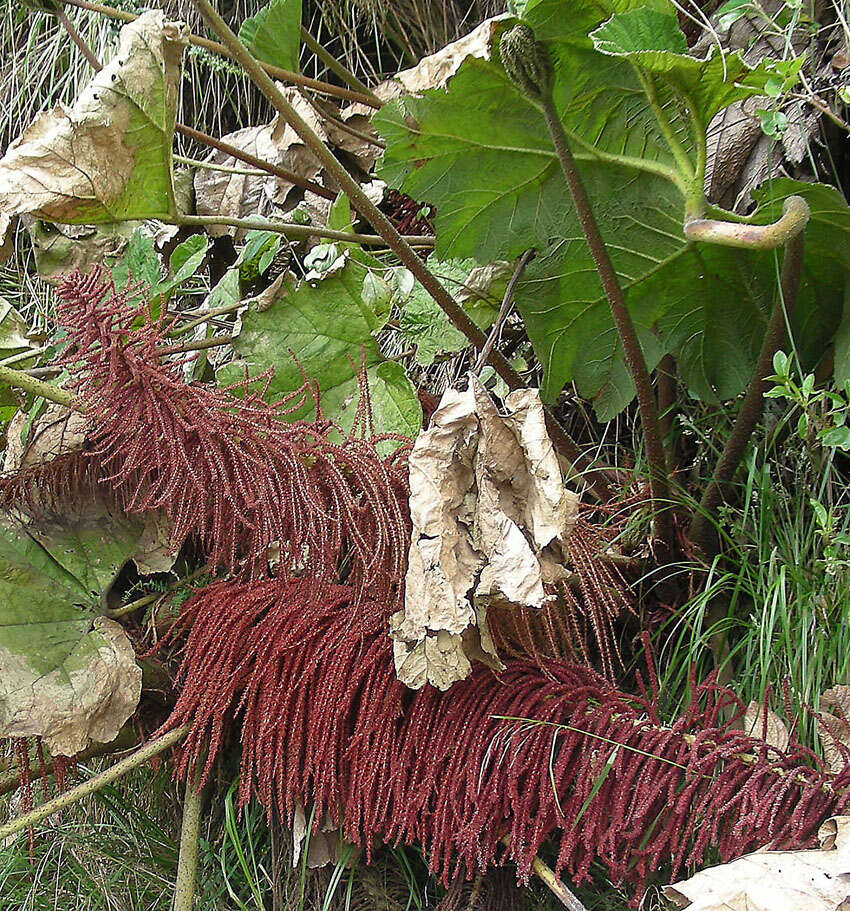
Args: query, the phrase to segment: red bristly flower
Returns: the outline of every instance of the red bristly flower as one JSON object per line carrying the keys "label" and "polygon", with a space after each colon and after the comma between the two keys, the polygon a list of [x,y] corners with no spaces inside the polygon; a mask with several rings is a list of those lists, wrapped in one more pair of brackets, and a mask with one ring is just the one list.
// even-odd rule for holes
{"label": "red bristly flower", "polygon": [[[117,294],[102,272],[70,275],[60,285],[57,315],[70,340],[62,361],[73,369],[75,387],[92,428],[85,460],[96,465],[97,480],[112,487],[125,511],[163,510],[171,521],[173,546],[196,534],[211,563],[250,580],[267,575],[268,546],[280,543],[282,573],[336,582],[342,574],[356,593],[355,601],[368,594],[383,601],[397,601],[405,571],[408,539],[406,447],[385,458],[378,457],[368,418],[368,400],[364,397],[356,423],[365,434],[343,433],[319,414],[317,421],[284,421],[316,391],[309,383],[272,405],[262,400],[271,374],[229,389],[185,381],[181,369],[186,359],[168,355],[170,322],[151,318],[145,294],[133,305],[139,289]],[[35,486],[49,488],[50,468],[46,468]],[[18,491],[27,484],[25,475],[9,482]]]}
{"label": "red bristly flower", "polygon": [[665,867],[672,877],[703,861],[711,848],[725,860],[762,846],[797,848],[810,844],[824,817],[850,809],[850,767],[838,776],[828,776],[812,754],[796,746],[784,753],[719,721],[735,698],[710,680],[695,689],[688,712],[671,726],[660,725],[655,693],[631,698],[590,669],[562,662],[511,661],[501,675],[479,666],[470,678],[442,693],[428,686],[413,694],[396,680],[387,628],[389,609],[371,601],[352,612],[353,592],[345,586],[327,585],[320,593],[305,580],[275,580],[262,584],[219,582],[199,592],[185,606],[182,623],[191,627],[181,672],[182,693],[168,726],[190,723],[193,729],[180,751],[178,769],[182,775],[204,756],[208,774],[226,728],[242,731],[241,801],[254,797],[285,819],[298,803],[314,806],[317,822],[329,814],[347,839],[371,851],[374,840],[421,844],[433,870],[447,883],[457,871],[469,875],[512,858],[524,880],[543,842],[553,837],[558,843],[556,871],[582,880],[595,859],[605,864],[612,879],[641,888]]}

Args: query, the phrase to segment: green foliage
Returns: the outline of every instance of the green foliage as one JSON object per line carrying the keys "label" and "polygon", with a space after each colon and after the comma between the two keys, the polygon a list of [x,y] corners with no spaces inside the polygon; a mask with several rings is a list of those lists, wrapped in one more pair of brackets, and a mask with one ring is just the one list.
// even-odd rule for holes
{"label": "green foliage", "polygon": [[[460,351],[468,345],[466,337],[454,327],[445,314],[418,282],[414,282],[407,288],[395,281],[395,286],[387,288],[400,309],[399,327],[406,341],[415,348],[415,359],[418,364],[428,366],[440,355]],[[429,268],[445,287],[456,299],[462,295],[471,271],[475,266],[475,260],[450,260],[443,262],[432,257],[429,262]],[[494,301],[465,299],[462,303],[472,319],[482,329],[487,328],[494,320],[498,311],[498,303]]]}
{"label": "green foliage", "polygon": [[239,37],[246,46],[257,59],[290,71],[297,71],[299,67],[300,30],[302,9],[301,0],[270,0],[257,14],[244,20],[239,30]]}
{"label": "green foliage", "polygon": [[[421,425],[421,409],[415,391],[402,366],[383,357],[373,336],[386,322],[388,311],[383,305],[377,311],[364,300],[364,283],[371,269],[352,256],[336,271],[319,280],[285,283],[268,309],[260,310],[255,306],[243,316],[241,331],[233,343],[239,359],[218,370],[218,380],[225,385],[244,378],[246,366],[252,376],[272,365],[276,372],[269,391],[271,395],[282,395],[298,388],[306,376],[318,382],[324,414],[349,429],[356,414],[358,400],[356,375],[359,359],[366,367],[376,428],[378,432],[414,436]],[[314,410],[310,404],[289,416],[293,420],[310,416]],[[334,262],[342,257],[333,254]]]}
{"label": "green foliage", "polygon": [[148,286],[153,312],[159,312],[162,306],[176,290],[199,270],[209,247],[209,240],[204,234],[194,234],[175,247],[169,259],[169,275],[163,278],[159,258],[156,252],[153,238],[139,227],[134,232],[122,257],[111,269],[113,282],[118,290],[123,290],[132,284],[139,283]]}
{"label": "green foliage", "polygon": [[[544,0],[524,5],[523,17],[549,51],[555,70],[553,98],[621,283],[650,370],[667,351],[676,356],[681,375],[694,395],[714,402],[736,396],[750,378],[775,289],[776,260],[773,254],[749,254],[685,241],[682,228],[686,214],[701,211],[706,150],[705,129],[710,116],[735,100],[763,93],[768,82],[792,83],[801,62],[766,62],[752,69],[736,54],[698,59],[687,56],[672,6],[664,0],[603,5]],[[551,402],[570,379],[593,404],[600,420],[612,419],[632,398],[634,390],[611,315],[578,225],[541,111],[509,80],[498,61],[468,58],[444,90],[434,90],[388,104],[374,119],[388,144],[381,175],[393,186],[436,205],[437,255],[489,260],[515,257],[530,246],[539,251],[517,288],[516,301],[545,374],[542,394]],[[850,216],[841,195],[830,188],[777,180],[761,191],[753,223],[772,221],[784,196],[800,192],[813,206],[804,285],[795,320],[802,351],[819,351],[837,327],[850,247]],[[820,269],[822,255],[828,255],[827,269]]]}

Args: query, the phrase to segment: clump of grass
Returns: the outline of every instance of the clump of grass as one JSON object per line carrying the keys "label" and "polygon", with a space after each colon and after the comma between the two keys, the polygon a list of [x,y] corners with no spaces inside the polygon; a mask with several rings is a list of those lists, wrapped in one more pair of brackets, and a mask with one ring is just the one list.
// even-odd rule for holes
{"label": "clump of grass", "polygon": [[[850,556],[845,553],[850,527],[847,457],[837,448],[822,447],[813,434],[797,434],[801,410],[797,405],[775,409],[766,417],[761,443],[751,451],[735,505],[723,508],[715,527],[724,552],[708,569],[691,575],[692,593],[686,604],[663,626],[656,638],[659,670],[671,713],[679,710],[686,696],[688,670],[696,664],[698,677],[717,665],[722,679],[745,701],[763,699],[772,692],[772,709],[785,716],[783,688],[802,743],[817,748],[817,722],[810,710],[817,710],[820,693],[834,685],[850,683]],[[680,575],[694,567],[679,567]]]}

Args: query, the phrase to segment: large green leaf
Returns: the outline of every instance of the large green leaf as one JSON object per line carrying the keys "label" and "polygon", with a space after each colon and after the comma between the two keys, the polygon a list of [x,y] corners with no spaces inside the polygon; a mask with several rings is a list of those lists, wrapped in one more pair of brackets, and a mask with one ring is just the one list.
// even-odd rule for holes
{"label": "large green leaf", "polygon": [[51,752],[69,756],[85,747],[91,738],[104,743],[113,739],[138,702],[142,679],[131,644],[118,624],[101,617],[101,598],[125,562],[134,554],[143,533],[143,523],[119,517],[102,507],[67,523],[26,524],[7,515],[0,520],[0,736],[42,736]]}
{"label": "large green leaf", "polygon": [[70,108],[60,106],[39,116],[21,137],[11,144],[0,163],[0,240],[14,215],[29,213],[46,220],[70,224],[96,224],[165,216],[174,210],[171,164],[184,28],[178,24],[166,22],[162,11],[144,13],[139,19],[121,29],[117,54],[91,81]]}
{"label": "large green leaf", "polygon": [[[237,382],[244,377],[246,366],[252,375],[272,365],[276,371],[269,393],[280,395],[296,389],[303,383],[301,371],[320,385],[322,412],[345,428],[350,428],[356,412],[358,400],[356,373],[360,362],[366,365],[376,432],[415,436],[421,426],[421,408],[416,394],[401,365],[384,359],[373,335],[386,323],[388,308],[382,306],[378,312],[364,300],[364,285],[371,274],[369,267],[351,257],[340,271],[321,280],[285,283],[271,305],[262,311],[253,306],[242,318],[242,330],[232,343],[240,359],[219,370],[218,377],[221,383]],[[289,417],[296,419],[312,416],[313,408],[306,406]]]}
{"label": "large green leaf", "polygon": [[298,71],[299,65],[300,31],[302,12],[302,0],[270,0],[257,14],[245,20],[239,30],[239,37],[255,57],[264,62],[292,71]]}
{"label": "large green leaf", "polygon": [[[775,255],[756,256],[686,243],[682,228],[686,212],[701,209],[706,121],[731,101],[762,92],[768,79],[792,80],[799,61],[750,67],[737,55],[689,58],[668,0],[576,0],[540,0],[522,5],[523,15],[552,56],[555,72],[553,96],[651,368],[667,350],[677,354],[682,372],[697,396],[726,398],[739,392],[751,371],[774,286]],[[591,257],[582,236],[542,113],[509,81],[494,52],[491,61],[468,57],[446,88],[390,102],[373,120],[388,143],[381,174],[393,186],[436,206],[437,255],[487,260],[512,258],[532,246],[539,252],[517,289],[516,301],[544,370],[543,395],[551,401],[571,379],[606,420],[632,400],[633,387]],[[797,315],[802,347],[812,349],[836,313],[835,290],[844,282],[843,269],[834,258],[828,270],[809,268]],[[846,222],[815,212],[812,223],[833,231],[832,247],[847,243]],[[785,187],[764,193],[753,221],[764,222],[774,217]],[[829,207],[835,212],[847,208],[833,190]],[[815,264],[818,244],[811,243],[806,262]]]}
{"label": "large green leaf", "polygon": [[[452,323],[419,282],[414,282],[408,294],[396,293],[395,298],[400,310],[399,327],[406,341],[415,347],[415,361],[422,365],[431,365],[440,354],[460,351],[469,344],[468,339]],[[485,270],[476,269],[475,260],[451,260],[442,262],[433,257],[428,262],[429,268],[481,329],[491,326],[498,313],[500,297],[495,295],[496,285],[504,286],[503,272],[490,269],[491,278],[483,282],[476,277]],[[470,276],[478,287],[473,289],[469,287]]]}

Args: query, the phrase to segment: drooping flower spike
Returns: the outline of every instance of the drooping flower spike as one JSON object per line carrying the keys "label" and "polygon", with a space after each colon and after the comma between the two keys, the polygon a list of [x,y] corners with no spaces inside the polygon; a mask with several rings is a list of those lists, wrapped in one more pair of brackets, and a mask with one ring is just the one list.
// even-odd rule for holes
{"label": "drooping flower spike", "polygon": [[482,666],[443,694],[428,685],[413,694],[395,678],[387,607],[371,601],[352,613],[353,592],[344,586],[327,586],[318,600],[316,588],[303,579],[255,584],[219,582],[197,593],[185,606],[181,622],[189,631],[181,672],[182,692],[168,726],[190,723],[193,730],[181,748],[178,769],[183,776],[203,755],[208,775],[225,730],[235,731],[242,740],[241,801],[256,797],[267,810],[289,819],[297,804],[314,808],[317,822],[329,814],[347,839],[370,853],[377,841],[421,844],[432,869],[446,884],[458,873],[469,876],[510,859],[516,862],[521,880],[529,876],[534,857],[549,838],[557,845],[556,871],[584,880],[594,860],[603,863],[612,879],[640,890],[664,868],[674,877],[715,851],[726,860],[760,847],[797,848],[809,845],[826,816],[850,810],[850,766],[839,777],[827,774],[813,755],[797,745],[783,752],[720,721],[727,709],[744,710],[729,692],[708,681],[694,688],[689,710],[670,727],[660,723],[654,682],[643,697],[628,696],[591,669],[560,661],[511,660],[499,675]]}
{"label": "drooping flower spike", "polygon": [[[343,576],[358,596],[397,601],[405,570],[408,539],[406,448],[380,458],[367,419],[355,421],[366,434],[344,434],[320,414],[315,421],[285,421],[316,392],[308,382],[274,404],[264,402],[269,374],[229,389],[185,381],[182,369],[186,356],[169,354],[170,320],[151,318],[146,295],[135,289],[117,294],[103,272],[72,274],[60,285],[57,318],[69,338],[62,362],[72,370],[72,383],[90,423],[89,443],[81,463],[71,466],[75,477],[93,463],[98,482],[110,486],[127,512],[163,510],[171,522],[174,547],[190,535],[197,536],[211,563],[245,579],[266,577],[269,546],[279,543],[281,573],[332,581]],[[45,496],[50,485],[48,476],[35,480]],[[20,491],[27,478],[6,481]]]}

